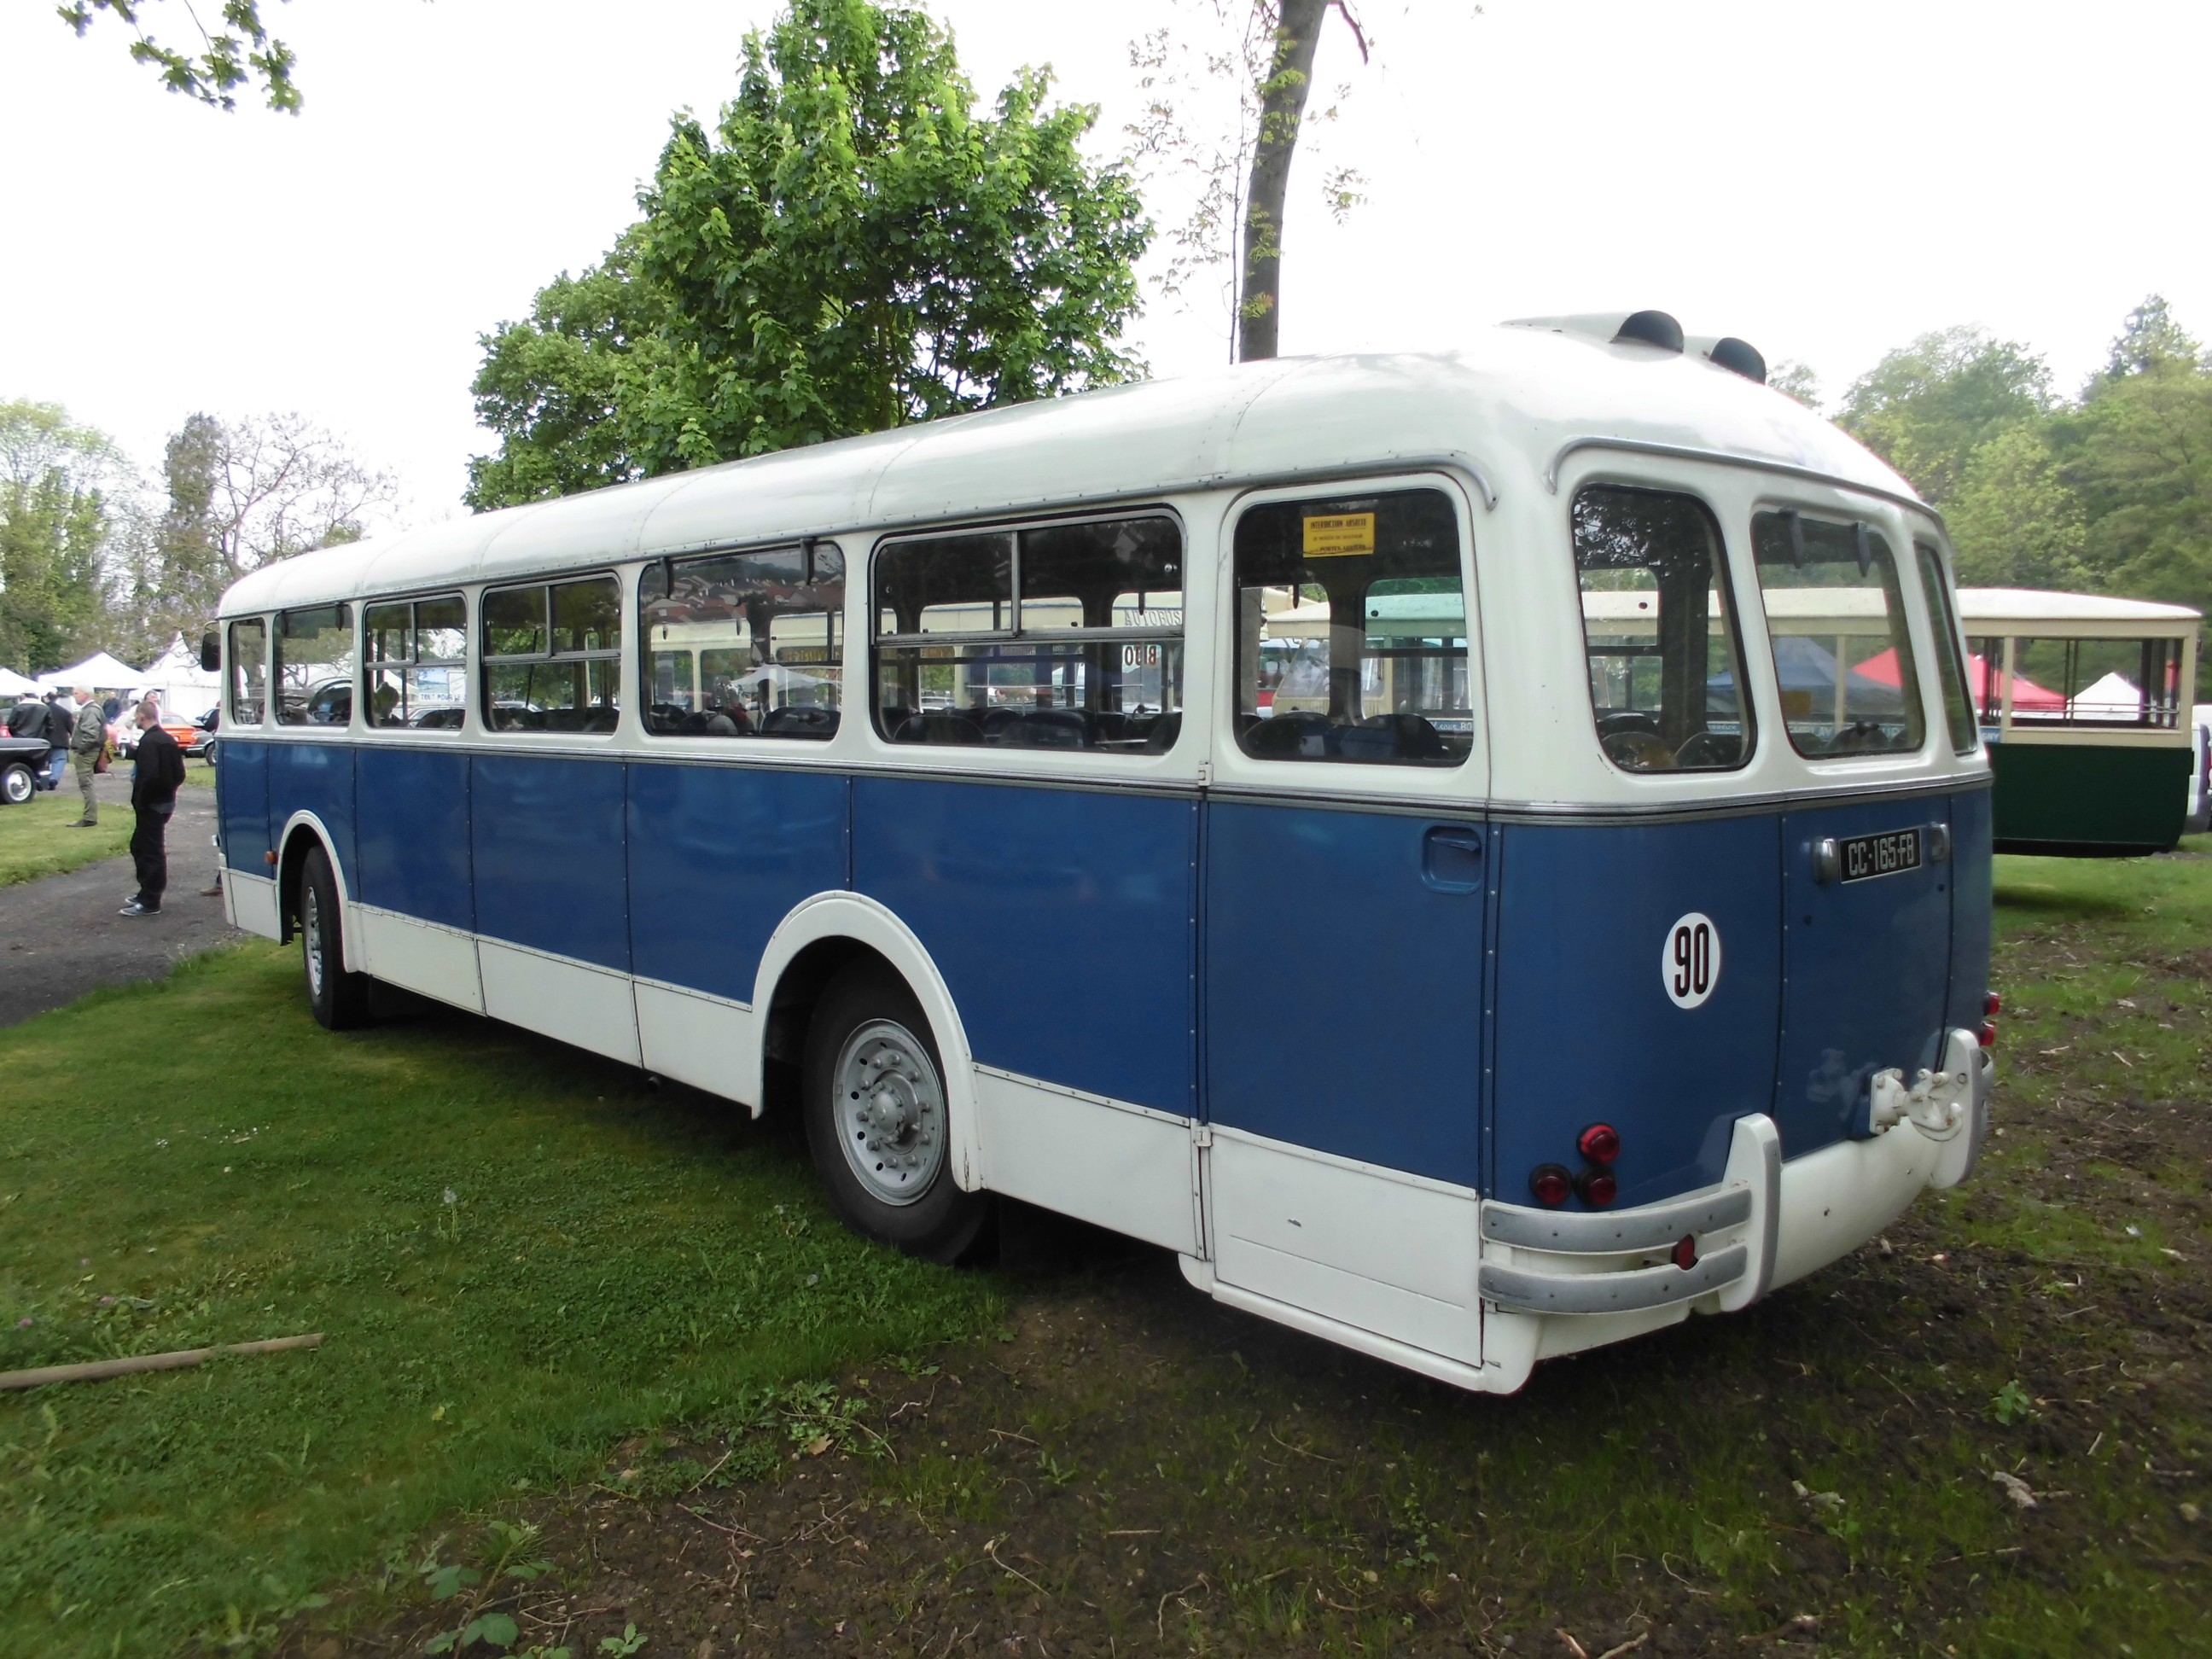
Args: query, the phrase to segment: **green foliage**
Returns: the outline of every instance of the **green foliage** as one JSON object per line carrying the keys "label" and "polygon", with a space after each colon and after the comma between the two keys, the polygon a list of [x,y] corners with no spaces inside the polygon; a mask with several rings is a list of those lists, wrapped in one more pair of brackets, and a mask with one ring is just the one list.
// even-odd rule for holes
{"label": "green foliage", "polygon": [[2079,495],[2063,478],[2044,423],[2024,422],[2004,428],[1969,455],[1958,493],[1947,509],[1947,521],[1956,555],[1958,580],[1963,585],[2094,591],[2101,581],[2087,561],[2087,515]]}
{"label": "green foliage", "polygon": [[261,20],[257,0],[222,0],[219,31],[209,35],[189,4],[186,9],[193,27],[200,31],[205,48],[198,57],[163,45],[147,33],[140,21],[148,0],[70,0],[58,8],[59,15],[82,37],[98,13],[110,12],[137,34],[130,51],[134,60],[155,68],[164,86],[211,106],[234,111],[236,90],[258,80],[270,108],[297,114],[303,100],[292,76],[296,56],[285,43],[269,35]]}
{"label": "green foliage", "polygon": [[502,437],[499,453],[475,464],[468,501],[480,508],[1120,381],[1140,370],[1114,343],[1139,302],[1132,267],[1150,237],[1133,184],[1119,167],[1091,167],[1079,149],[1097,114],[1090,106],[1046,107],[1047,76],[1023,70],[982,116],[948,39],[923,12],[853,0],[799,0],[766,32],[748,36],[738,93],[714,130],[679,115],[641,205],[645,214],[603,264],[540,292],[530,319],[483,337],[484,364],[475,384],[479,418]]}
{"label": "green foliage", "polygon": [[1924,497],[1939,507],[1950,501],[1960,485],[1971,453],[2003,428],[2045,414],[2051,401],[2049,370],[2019,343],[1996,341],[1978,327],[1954,327],[1923,335],[1907,346],[1891,352],[1846,391],[1838,422],[1910,479]]}
{"label": "green foliage", "polygon": [[110,581],[121,526],[109,485],[125,473],[122,458],[108,438],[93,428],[73,425],[60,405],[22,401],[0,401],[0,663],[33,674],[58,667],[106,642]]}
{"label": "green foliage", "polygon": [[0,1369],[324,1330],[321,1350],[233,1360],[128,1383],[0,1396],[0,1656],[167,1653],[191,1640],[269,1644],[305,1590],[325,1589],[402,1547],[395,1587],[445,1592],[440,1623],[471,1656],[491,1648],[490,1626],[541,1547],[494,1528],[468,1552],[409,1545],[449,1517],[590,1475],[623,1437],[774,1397],[780,1445],[807,1418],[817,1438],[848,1416],[829,1394],[786,1392],[874,1354],[911,1351],[994,1328],[991,1285],[857,1240],[826,1213],[802,1150],[730,1107],[468,1017],[428,1014],[339,1040],[315,1027],[303,1006],[295,952],[255,944],[0,1032]]}
{"label": "green foliage", "polygon": [[2172,601],[2212,611],[2212,375],[2192,356],[2173,356],[2094,386],[2084,406],[2054,422],[2053,439],[2067,478],[2081,499],[2087,522],[2087,557],[2106,590],[2136,597]]}

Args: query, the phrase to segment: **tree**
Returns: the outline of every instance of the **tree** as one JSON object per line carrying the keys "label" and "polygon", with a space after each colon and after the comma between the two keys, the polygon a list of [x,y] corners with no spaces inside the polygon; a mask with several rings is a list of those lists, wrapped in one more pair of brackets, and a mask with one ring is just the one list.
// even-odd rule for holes
{"label": "tree", "polygon": [[1810,365],[1794,360],[1784,360],[1777,363],[1769,372],[1766,385],[1817,412],[1821,404],[1820,377]]}
{"label": "tree", "polygon": [[1923,497],[1938,506],[1950,500],[1960,485],[1969,454],[2008,424],[2039,417],[2051,407],[2049,369],[2021,343],[1997,341],[1979,327],[1954,327],[1923,335],[1908,346],[1891,352],[1847,390],[1837,422],[1907,477]]}
{"label": "tree", "polygon": [[1000,94],[994,115],[979,115],[949,39],[921,12],[854,0],[796,0],[769,29],[748,36],[738,93],[711,132],[689,115],[677,118],[635,224],[603,264],[540,291],[531,319],[483,337],[484,364],[475,383],[479,420],[501,435],[501,451],[476,466],[468,500],[478,508],[553,494],[574,484],[656,473],[1123,380],[1142,371],[1115,342],[1139,301],[1133,267],[1151,234],[1126,169],[1086,164],[1078,146],[1097,118],[1090,106],[1044,107],[1049,78],[1025,70]]}
{"label": "tree", "polygon": [[[1370,40],[1347,0],[1189,0],[1188,13],[1207,41],[1196,50],[1176,30],[1159,29],[1132,44],[1129,55],[1145,98],[1142,114],[1127,130],[1138,157],[1193,190],[1189,210],[1169,234],[1177,251],[1157,281],[1164,294],[1179,294],[1196,272],[1235,260],[1233,355],[1238,361],[1274,356],[1279,349],[1282,235],[1292,162],[1313,119],[1334,121],[1348,85],[1315,118],[1307,114],[1312,67],[1327,13],[1336,9],[1351,30],[1364,62],[1370,58]],[[1323,177],[1323,198],[1340,223],[1364,198],[1364,179],[1351,167],[1337,167]],[[1237,86],[1231,122],[1220,131],[1199,112],[1224,78]]]}
{"label": "tree", "polygon": [[2087,396],[2094,397],[2101,386],[2173,361],[2195,365],[2200,361],[2201,347],[2172,319],[2167,301],[2160,295],[2152,294],[2126,316],[2121,333],[2112,341],[2105,370],[2091,382]]}
{"label": "tree", "polygon": [[1945,514],[1956,557],[1957,576],[1960,584],[2094,592],[2104,583],[2087,557],[2087,517],[2080,495],[2064,481],[2042,422],[2021,422],[2008,427],[1972,452],[1965,465],[1960,487]]}
{"label": "tree", "polygon": [[119,453],[104,434],[72,424],[60,405],[9,400],[0,404],[0,662],[32,673],[49,671],[104,644],[119,515],[111,497],[118,484],[127,489],[129,473]]}
{"label": "tree", "polygon": [[191,416],[168,442],[164,460],[168,502],[133,570],[131,608],[143,634],[162,642],[178,630],[193,636],[211,620],[223,589],[252,569],[307,550],[357,540],[371,519],[392,508],[398,494],[392,475],[367,465],[337,437],[299,414],[273,414],[226,422],[204,413]]}
{"label": "tree", "polygon": [[302,97],[292,77],[296,57],[285,43],[269,35],[259,15],[258,0],[222,0],[220,15],[222,30],[209,34],[188,0],[185,9],[200,34],[204,50],[196,56],[161,44],[147,33],[140,20],[150,0],[67,0],[58,8],[60,17],[83,37],[98,13],[110,12],[137,33],[130,50],[133,60],[155,67],[167,88],[224,111],[235,110],[237,89],[258,81],[270,108],[297,114]]}
{"label": "tree", "polygon": [[2081,497],[2087,520],[2087,557],[2108,591],[2191,605],[2212,613],[2212,377],[2192,355],[2164,356],[2095,386],[2084,404],[2053,422],[2053,441],[2062,474]]}

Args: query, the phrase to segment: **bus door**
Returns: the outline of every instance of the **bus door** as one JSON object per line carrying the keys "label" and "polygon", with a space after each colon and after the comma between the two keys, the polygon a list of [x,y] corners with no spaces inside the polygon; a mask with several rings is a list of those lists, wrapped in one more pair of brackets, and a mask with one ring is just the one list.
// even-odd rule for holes
{"label": "bus door", "polygon": [[[1476,1282],[1484,933],[1491,834],[1481,809],[1486,768],[1470,665],[1464,503],[1456,491],[1435,484],[1258,499],[1234,528],[1235,697],[1205,815],[1203,1034],[1208,1133],[1205,1204],[1215,1283],[1272,1307],[1292,1306],[1469,1364],[1480,1358]],[[1291,693],[1268,684],[1279,641],[1293,638],[1313,683]]]}
{"label": "bus door", "polygon": [[[1870,1078],[1880,1069],[1903,1068],[1908,1083],[1919,1067],[1936,1064],[1950,975],[1954,835],[1949,794],[1871,795],[1861,792],[1789,811],[1783,818],[1784,991],[1775,1114],[1785,1157],[1795,1157],[1865,1130]],[[1771,618],[1791,608],[1778,593],[1808,588],[1824,591],[1817,605],[1839,619],[1823,632],[1771,632],[1788,740],[1806,759],[1821,763],[1919,753],[1929,740],[1920,672],[1908,630],[1899,564],[1887,538],[1865,522],[1767,510],[1753,516],[1753,547]]]}

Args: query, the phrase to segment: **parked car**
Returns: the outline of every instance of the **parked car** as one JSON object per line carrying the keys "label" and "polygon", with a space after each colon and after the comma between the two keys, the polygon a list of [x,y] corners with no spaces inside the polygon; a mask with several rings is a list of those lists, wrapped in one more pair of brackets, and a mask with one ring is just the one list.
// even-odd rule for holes
{"label": "parked car", "polygon": [[2191,710],[2192,756],[2189,804],[2184,832],[2200,835],[2212,830],[2212,705],[2197,704]]}
{"label": "parked car", "polygon": [[40,787],[55,787],[42,775],[46,767],[51,747],[43,738],[15,737],[0,731],[0,805],[18,805],[28,803]]}
{"label": "parked car", "polygon": [[[203,724],[205,715],[196,720],[164,708],[160,722],[187,758],[199,757],[212,741],[212,732]],[[116,755],[125,759],[134,755],[139,732],[129,710],[109,727],[110,743]]]}

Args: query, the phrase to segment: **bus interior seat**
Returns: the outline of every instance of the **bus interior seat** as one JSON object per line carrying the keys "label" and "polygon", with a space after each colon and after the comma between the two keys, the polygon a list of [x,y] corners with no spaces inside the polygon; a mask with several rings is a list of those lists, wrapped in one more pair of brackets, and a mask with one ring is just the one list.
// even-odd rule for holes
{"label": "bus interior seat", "polygon": [[974,720],[957,714],[933,711],[911,715],[896,727],[892,738],[893,743],[945,745],[981,745],[984,740],[982,730]]}
{"label": "bus interior seat", "polygon": [[1143,751],[1147,754],[1160,754],[1167,752],[1173,745],[1179,736],[1182,716],[1180,710],[1162,714],[1153,719],[1144,735]]}
{"label": "bus interior seat", "polygon": [[764,736],[826,739],[835,734],[840,724],[840,711],[835,708],[812,705],[787,705],[772,711],[761,724],[760,733]]}

